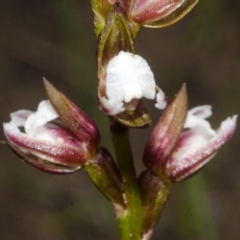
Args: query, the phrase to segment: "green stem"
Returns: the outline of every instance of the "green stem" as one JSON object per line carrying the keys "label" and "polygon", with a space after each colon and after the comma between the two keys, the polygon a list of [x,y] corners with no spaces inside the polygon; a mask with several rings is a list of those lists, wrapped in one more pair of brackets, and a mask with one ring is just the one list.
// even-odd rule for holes
{"label": "green stem", "polygon": [[128,128],[125,127],[114,121],[111,125],[112,138],[120,171],[123,183],[124,190],[127,208],[125,212],[118,215],[120,232],[121,232],[121,240],[140,240],[141,236],[143,216],[142,204],[140,194],[135,168],[132,155],[131,147],[129,141]]}

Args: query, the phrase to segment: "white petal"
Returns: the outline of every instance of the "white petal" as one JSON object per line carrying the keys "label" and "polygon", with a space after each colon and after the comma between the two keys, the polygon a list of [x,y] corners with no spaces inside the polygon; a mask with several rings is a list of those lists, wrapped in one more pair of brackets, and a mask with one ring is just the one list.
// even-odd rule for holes
{"label": "white petal", "polygon": [[195,128],[187,131],[182,134],[181,135],[178,141],[178,145],[180,145],[175,150],[172,156],[172,158],[183,158],[186,156],[190,155],[201,147],[208,142],[211,137],[207,138],[201,130],[201,128]]}
{"label": "white petal", "polygon": [[236,126],[236,122],[238,117],[238,115],[234,115],[233,117],[229,117],[225,120],[222,122],[220,127],[217,131],[217,136],[221,136],[230,135],[230,134],[232,135],[235,130]]}
{"label": "white petal", "polygon": [[197,117],[205,119],[211,116],[212,114],[212,106],[208,105],[202,105],[204,106],[200,106],[193,108],[187,112],[191,115],[193,115]]}
{"label": "white petal", "polygon": [[58,117],[58,115],[53,108],[51,104],[48,100],[41,101],[36,112],[30,115],[27,120],[24,127],[25,127],[25,131],[29,136],[33,136],[37,128],[37,127],[41,126],[50,121]]}
{"label": "white petal", "polygon": [[134,99],[129,102],[124,104],[124,108],[128,111],[134,111],[135,110],[137,105],[139,101],[138,99]]}
{"label": "white petal", "polygon": [[119,103],[124,102],[128,103],[135,99],[139,99],[143,97],[150,99],[154,99],[155,95],[155,82],[153,74],[148,64],[141,56],[126,52],[122,51],[110,61],[107,68],[106,85],[106,100],[101,100],[102,103],[107,105],[106,108],[110,105],[116,104],[118,107],[116,113],[120,113],[117,111],[123,111],[123,108],[120,108],[121,104]]}
{"label": "white petal", "polygon": [[163,91],[159,90],[159,91],[156,95],[156,102],[155,107],[157,107],[159,109],[164,109],[166,107],[167,103],[165,93],[164,95]]}
{"label": "white petal", "polygon": [[101,108],[105,108],[103,109],[101,109],[109,115],[115,115],[119,113],[124,111],[126,109],[123,106],[123,102],[121,101],[115,102],[105,98],[106,97],[99,97],[100,105],[101,103]]}
{"label": "white petal", "polygon": [[139,85],[133,86],[135,85],[129,85],[128,88],[125,89],[125,94],[124,101],[127,103],[132,101],[132,99],[138,99],[142,98],[142,91],[140,86]]}
{"label": "white petal", "polygon": [[[26,110],[20,110],[11,114],[11,122],[7,123],[3,123],[3,127],[5,134],[7,137],[11,135],[11,136],[20,137],[26,138],[29,137],[29,134],[20,131],[19,126],[23,126],[26,121],[27,116],[33,117],[37,115],[33,112]],[[40,140],[44,140],[50,142],[56,142],[56,144],[59,138],[55,132],[51,131],[51,128],[59,129],[61,128],[52,124],[47,124],[38,125],[38,126],[35,130],[30,137],[34,137],[31,139]],[[40,109],[40,114],[44,108],[49,107],[50,103],[46,103],[49,101],[43,101],[38,105],[42,105],[38,108],[38,112]],[[37,120],[39,124],[40,121]],[[49,128],[48,125],[52,127]],[[53,117],[53,114],[52,116],[49,117]],[[10,138],[9,141],[11,142]]]}
{"label": "white petal", "polygon": [[61,143],[63,142],[62,138],[58,137],[54,130],[53,132],[52,129],[56,129],[57,130],[61,128],[57,126],[49,123],[42,126],[37,127],[33,135],[30,136],[39,140],[44,140],[50,142]]}
{"label": "white petal", "polygon": [[6,133],[10,133],[16,135],[21,133],[19,129],[15,123],[11,121],[12,122],[7,123],[3,123],[3,126],[4,132],[7,137],[8,134]]}
{"label": "white petal", "polygon": [[206,132],[205,133],[207,137],[207,135],[211,136],[215,136],[216,134],[215,130],[212,129],[210,123],[206,120],[204,119],[212,115],[211,106],[207,105],[203,106],[196,107],[188,111],[187,117],[185,123],[184,128],[193,128],[197,127],[197,128],[201,129],[202,133]]}
{"label": "white petal", "polygon": [[[56,133],[53,133],[46,125],[44,126],[38,127],[36,132],[35,133],[36,136],[31,136],[33,141],[36,140],[44,140],[50,142],[56,143],[57,144],[58,137],[57,137]],[[9,136],[13,136],[16,138],[28,138],[29,140],[29,136],[26,134],[20,131],[18,127],[15,123],[11,121],[12,122],[7,123],[3,123],[3,126],[5,134],[7,137]],[[12,142],[12,141],[13,140],[8,138],[9,141]],[[54,127],[53,125],[52,128]],[[57,127],[56,128],[57,130]]]}
{"label": "white petal", "polygon": [[28,110],[20,110],[15,112],[14,112],[10,114],[11,120],[11,121],[19,127],[24,126],[25,123],[27,119],[33,112]]}

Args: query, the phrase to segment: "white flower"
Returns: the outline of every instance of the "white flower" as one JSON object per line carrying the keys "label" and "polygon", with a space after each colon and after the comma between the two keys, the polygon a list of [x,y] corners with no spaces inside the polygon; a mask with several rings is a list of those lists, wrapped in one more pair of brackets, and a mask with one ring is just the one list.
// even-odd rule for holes
{"label": "white flower", "polygon": [[133,111],[141,98],[144,97],[148,99],[152,99],[156,98],[157,102],[155,106],[160,109],[164,109],[166,106],[166,99],[164,93],[156,86],[154,76],[147,62],[141,56],[126,52],[121,51],[118,55],[112,58],[107,67],[106,74],[106,80],[105,84],[106,88],[104,97],[99,94],[99,99],[102,105],[102,108],[110,115],[115,115],[124,111],[125,110]]}

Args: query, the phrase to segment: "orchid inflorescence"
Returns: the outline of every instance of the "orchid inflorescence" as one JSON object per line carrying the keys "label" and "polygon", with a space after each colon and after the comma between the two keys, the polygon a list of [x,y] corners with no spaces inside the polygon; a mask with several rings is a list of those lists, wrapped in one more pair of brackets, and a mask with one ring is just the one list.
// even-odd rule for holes
{"label": "orchid inflorescence", "polygon": [[[45,79],[44,83],[49,100],[41,101],[36,112],[21,110],[10,114],[11,121],[3,124],[4,132],[8,141],[6,143],[14,152],[28,163],[39,169],[50,173],[61,174],[69,174],[83,168],[96,186],[113,204],[119,223],[122,239],[150,239],[155,225],[167,200],[172,183],[181,181],[192,176],[214,157],[218,151],[232,136],[236,127],[237,114],[228,118],[221,123],[218,129],[214,130],[206,119],[212,115],[211,105],[204,105],[188,110],[188,99],[185,83],[174,99],[168,105],[166,95],[156,84],[153,72],[145,59],[134,52],[134,42],[141,26],[156,28],[169,26],[179,20],[194,7],[198,0],[101,0],[91,0],[94,13],[95,32],[98,39],[97,52],[97,72],[99,80],[98,91],[98,100],[99,108],[110,118],[110,126],[118,164],[114,160],[109,151],[105,148],[100,146],[101,142],[100,134],[97,125],[74,103]],[[143,159],[146,169],[137,178],[132,160],[131,149],[128,137],[128,129],[133,128],[141,128],[148,127],[151,123],[150,114],[144,105],[143,98],[156,99],[155,107],[163,111],[145,146]]]}

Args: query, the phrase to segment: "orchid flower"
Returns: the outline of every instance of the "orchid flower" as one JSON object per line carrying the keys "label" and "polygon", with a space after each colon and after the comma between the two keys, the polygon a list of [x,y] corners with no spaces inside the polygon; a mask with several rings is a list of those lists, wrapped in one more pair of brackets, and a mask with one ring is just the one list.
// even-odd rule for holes
{"label": "orchid flower", "polygon": [[[48,91],[52,91],[52,101],[56,109],[53,106],[48,100],[41,101],[36,112],[25,110],[20,110],[10,114],[11,121],[3,124],[4,132],[8,140],[8,145],[19,155],[30,164],[45,171],[56,173],[69,173],[78,170],[88,160],[95,156],[99,142],[99,133],[97,128],[93,122],[79,109],[63,95],[59,92],[49,83],[45,81],[45,84]],[[79,136],[76,131],[78,125],[80,133]],[[75,132],[71,129],[71,125],[75,126]],[[64,106],[64,100],[69,106]],[[64,109],[64,113],[60,109]],[[72,114],[71,118],[68,117]],[[95,135],[94,139],[91,138]]]}
{"label": "orchid flower", "polygon": [[196,107],[188,111],[185,116],[187,101],[186,97],[186,92],[183,88],[173,102],[166,109],[150,137],[144,151],[144,161],[147,167],[149,168],[159,176],[170,179],[173,181],[180,181],[194,174],[209,161],[213,158],[223,144],[224,145],[231,138],[235,130],[236,126],[237,115],[230,117],[223,121],[218,129],[214,130],[206,119],[212,115],[211,106],[207,105]]}
{"label": "orchid flower", "polygon": [[105,83],[105,96],[101,96],[99,93],[99,99],[101,104],[101,108],[109,115],[115,115],[124,111],[134,111],[137,105],[139,100],[143,97],[148,99],[152,99],[156,98],[156,102],[155,106],[160,109],[164,109],[166,106],[166,99],[165,95],[160,88],[157,87],[155,81],[154,76],[147,62],[141,56],[126,52],[121,51],[118,55],[112,58],[107,67],[107,71]]}
{"label": "orchid flower", "polygon": [[179,181],[188,177],[192,175],[213,158],[218,151],[232,136],[235,130],[236,126],[237,115],[228,118],[221,122],[220,127],[216,130],[213,129],[210,124],[206,119],[212,115],[211,106],[207,105],[196,107],[188,111],[187,117],[185,122],[184,129],[188,129],[181,134],[175,147],[172,154],[168,160],[166,166],[166,172],[169,177],[175,181]]}

